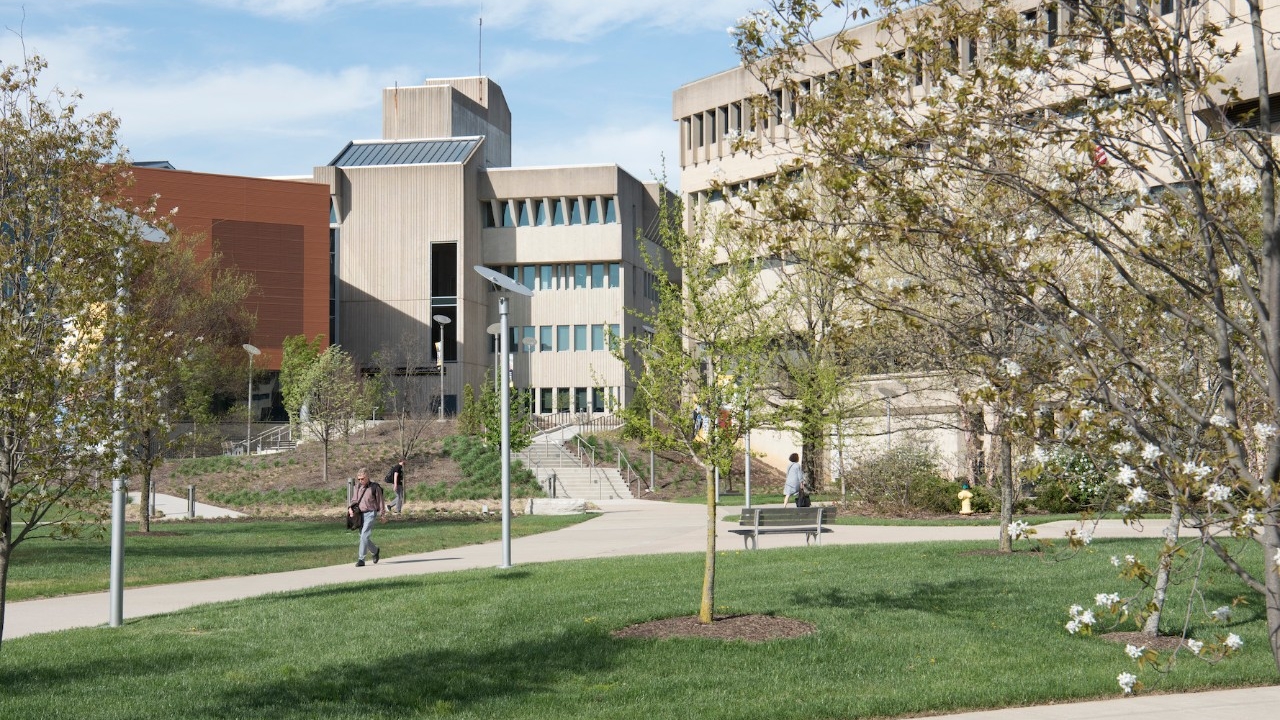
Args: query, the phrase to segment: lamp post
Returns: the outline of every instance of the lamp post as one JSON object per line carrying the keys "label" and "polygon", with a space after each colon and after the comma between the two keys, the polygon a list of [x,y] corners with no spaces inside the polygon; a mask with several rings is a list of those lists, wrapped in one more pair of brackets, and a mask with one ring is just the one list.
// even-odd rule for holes
{"label": "lamp post", "polygon": [[[120,627],[123,623],[123,593],[125,509],[126,502],[125,479],[118,471],[112,481],[112,513],[109,590],[109,627]],[[107,213],[122,220],[136,237],[150,243],[166,243],[169,239],[166,232],[145,222],[140,218],[117,208],[108,208]],[[124,315],[126,288],[124,275],[118,275],[116,314]],[[117,403],[123,403],[125,391],[119,365],[116,366],[114,396]],[[116,260],[122,260],[122,249],[117,249]],[[118,338],[119,344],[123,347],[123,338]]]}
{"label": "lamp post", "polygon": [[443,423],[444,419],[444,406],[445,402],[444,389],[444,336],[445,326],[451,323],[450,317],[440,314],[435,314],[432,318],[440,327],[440,332],[437,350],[437,363],[440,379],[440,399],[438,421]]}
{"label": "lamp post", "polygon": [[493,323],[486,327],[486,333],[494,336],[494,391],[497,393],[500,381],[500,367],[501,339],[502,329],[500,323]]}
{"label": "lamp post", "polygon": [[241,346],[249,354],[249,374],[246,417],[246,455],[251,454],[251,426],[253,393],[253,364],[255,356],[260,355],[262,350],[251,344],[246,343]]}
{"label": "lamp post", "polygon": [[[510,556],[510,521],[511,517],[510,498],[510,385],[506,382],[500,382],[501,445],[502,537],[502,560],[499,567],[504,569],[512,566]],[[475,265],[474,270],[498,289],[503,290],[527,297],[532,297],[533,291],[504,275],[482,265]],[[506,295],[499,295],[499,348],[501,359],[501,375],[505,375],[509,361],[508,302]]]}

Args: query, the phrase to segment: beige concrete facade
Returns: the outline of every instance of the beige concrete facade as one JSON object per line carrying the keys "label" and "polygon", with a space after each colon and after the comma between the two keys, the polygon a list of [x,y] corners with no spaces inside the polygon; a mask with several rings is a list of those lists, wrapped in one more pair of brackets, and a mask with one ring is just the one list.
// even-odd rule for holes
{"label": "beige concrete facade", "polygon": [[[497,292],[472,269],[483,264],[524,283],[534,291],[532,299],[509,294],[513,366],[512,379],[518,388],[532,390],[538,411],[608,411],[613,401],[627,402],[631,396],[629,372],[609,351],[609,338],[638,332],[633,311],[650,309],[646,265],[637,243],[647,244],[650,256],[662,257],[651,240],[637,240],[657,219],[659,188],[639,181],[614,165],[511,169],[511,114],[500,87],[485,77],[426,80],[422,86],[383,89],[383,139],[351,142],[329,164],[314,170],[314,179],[329,186],[335,289],[339,310],[333,339],[366,368],[376,367],[378,354],[409,344],[426,349],[444,335],[444,390],[438,392],[434,353],[404,369],[420,376],[430,398],[443,396],[446,412],[457,412],[464,384],[475,388],[493,377],[495,339],[486,329],[498,321]],[[518,341],[528,337],[536,340],[531,350]],[[432,318],[438,314],[451,319],[443,326]]]}
{"label": "beige concrete facade", "polygon": [[[833,36],[816,41],[801,60],[794,90],[768,88],[747,67],[739,66],[684,84],[673,93],[672,119],[678,124],[680,185],[689,221],[697,211],[720,212],[728,209],[734,195],[776,175],[779,166],[794,158],[798,134],[788,123],[806,94],[819,91],[823,79],[833,73],[873,72],[880,58],[902,45],[872,20],[845,30],[844,36],[858,40],[853,55],[836,48]],[[954,474],[962,471],[966,451],[956,414],[947,410],[958,407],[957,394],[948,382],[928,382],[923,377],[869,378],[850,387],[847,405],[867,409],[853,412],[854,418],[828,439],[828,461],[836,474],[839,457],[881,451],[898,438],[911,437],[933,445]],[[1249,7],[1243,0],[1225,0],[1219,3],[1184,2],[1182,8],[1223,27],[1222,46],[1238,45],[1243,52],[1220,71],[1225,82],[1217,100],[1225,100],[1227,86],[1239,90],[1241,109],[1256,108],[1256,65],[1248,19]],[[1066,13],[1055,11],[1058,4],[1032,0],[1015,0],[1009,4],[1028,22],[1027,35],[1046,42],[1049,22],[1067,23]],[[784,432],[753,434],[752,445],[769,463],[783,468],[786,455],[797,448],[799,439]],[[958,38],[962,64],[968,64],[970,49],[978,58],[986,51],[986,40]],[[1280,1],[1263,0],[1263,26],[1280,29]],[[1170,22],[1179,0],[1155,1],[1153,8]],[[924,73],[909,91],[918,97],[927,94],[933,79]],[[1267,58],[1271,77],[1280,77],[1280,57],[1273,47]],[[734,148],[737,135],[756,141],[753,150]],[[1110,81],[1115,91],[1123,91],[1128,84],[1113,74]],[[914,12],[929,12],[927,3]],[[889,406],[888,425],[882,408]],[[889,386],[899,388],[886,396]]]}

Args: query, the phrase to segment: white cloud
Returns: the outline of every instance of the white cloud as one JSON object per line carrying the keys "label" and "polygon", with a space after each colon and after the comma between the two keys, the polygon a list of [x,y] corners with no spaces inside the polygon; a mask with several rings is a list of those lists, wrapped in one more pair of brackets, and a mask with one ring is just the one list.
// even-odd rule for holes
{"label": "white cloud", "polygon": [[527,137],[514,148],[516,166],[571,165],[576,164],[617,164],[641,181],[647,182],[655,179],[661,174],[664,154],[669,183],[678,182],[677,129],[673,122],[656,122],[644,125],[609,126],[596,128],[579,137],[573,137],[573,128],[560,128],[561,138],[546,142]]}
{"label": "white cloud", "polygon": [[513,79],[537,74],[563,70],[588,64],[595,62],[596,58],[587,54],[546,53],[530,50],[517,49],[502,51],[496,62],[489,66],[484,67],[484,73],[488,76],[509,84]]}
{"label": "white cloud", "polygon": [[[590,40],[617,29],[634,25],[677,31],[720,29],[761,4],[759,0],[704,0],[695,3],[683,0],[524,0],[494,0],[484,7],[485,24],[495,28],[525,28],[533,36],[545,39],[580,42]],[[375,13],[377,6],[415,6],[423,8],[450,8],[469,11],[479,16],[480,0],[202,0],[206,4],[261,16],[302,19],[346,6],[353,6]]]}

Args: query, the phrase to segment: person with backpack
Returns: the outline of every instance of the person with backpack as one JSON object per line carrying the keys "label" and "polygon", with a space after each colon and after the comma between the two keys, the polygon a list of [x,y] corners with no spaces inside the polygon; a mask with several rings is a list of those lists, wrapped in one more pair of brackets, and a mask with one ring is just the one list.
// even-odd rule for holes
{"label": "person with backpack", "polygon": [[360,468],[357,474],[357,483],[353,491],[352,501],[348,508],[348,516],[354,518],[358,512],[363,516],[361,527],[357,561],[355,567],[364,567],[366,554],[371,551],[373,564],[377,564],[380,559],[380,549],[371,539],[372,528],[379,515],[386,512],[387,507],[383,490],[380,484],[370,482],[365,468]]}
{"label": "person with backpack", "polygon": [[388,508],[393,508],[397,514],[401,513],[405,501],[404,464],[407,458],[401,458],[387,473],[384,478],[384,483],[390,486],[393,496],[388,502]]}

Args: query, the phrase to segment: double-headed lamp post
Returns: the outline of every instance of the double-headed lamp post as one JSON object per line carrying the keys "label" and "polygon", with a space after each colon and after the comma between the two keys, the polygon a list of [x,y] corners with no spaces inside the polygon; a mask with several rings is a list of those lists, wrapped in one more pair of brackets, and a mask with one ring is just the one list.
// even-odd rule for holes
{"label": "double-headed lamp post", "polygon": [[253,392],[253,368],[254,358],[261,354],[261,350],[252,344],[245,343],[242,346],[249,356],[249,373],[246,416],[246,455],[251,454],[251,430],[252,414]]}
{"label": "double-headed lamp post", "polygon": [[[510,384],[504,381],[500,384],[501,442],[502,537],[502,560],[499,567],[504,569],[512,566],[510,555],[510,521],[511,517],[510,494]],[[508,375],[509,354],[508,313],[509,302],[506,295],[499,295],[499,349],[501,365],[501,378]],[[498,289],[528,297],[532,297],[533,291],[508,277],[482,265],[475,265],[474,270]]]}
{"label": "double-headed lamp post", "polygon": [[445,418],[444,413],[445,396],[444,395],[444,342],[445,326],[451,323],[451,319],[447,316],[440,314],[435,314],[432,318],[440,327],[439,340],[437,346],[437,364],[440,380],[440,399],[438,421],[443,422]]}

